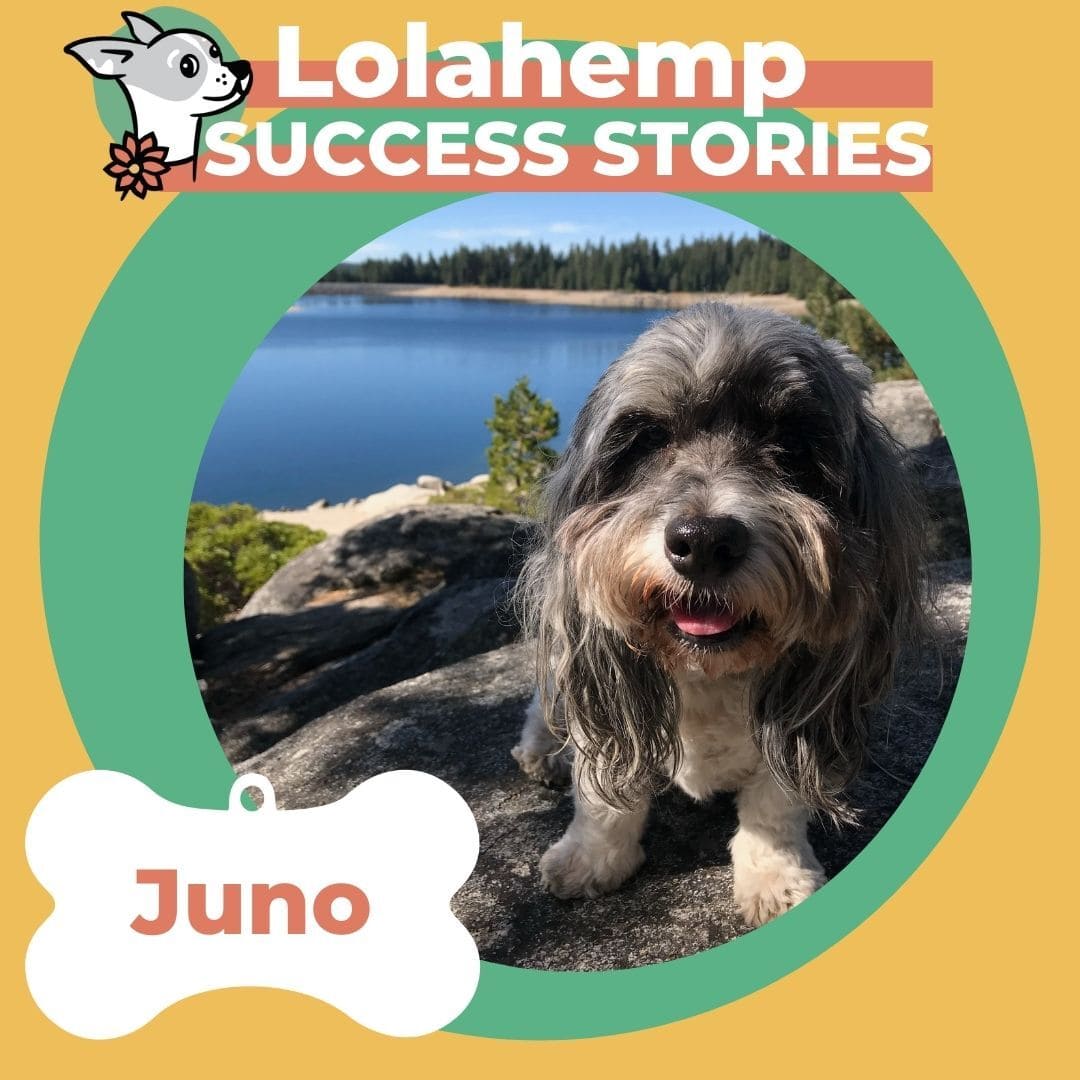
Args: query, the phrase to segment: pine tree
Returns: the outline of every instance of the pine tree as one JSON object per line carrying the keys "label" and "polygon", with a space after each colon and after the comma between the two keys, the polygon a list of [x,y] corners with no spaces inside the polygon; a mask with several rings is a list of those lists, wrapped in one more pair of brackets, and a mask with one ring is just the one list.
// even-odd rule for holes
{"label": "pine tree", "polygon": [[558,414],[551,402],[542,400],[531,388],[527,376],[521,376],[505,397],[495,396],[493,417],[485,422],[492,434],[491,444],[486,453],[490,471],[490,483],[496,490],[509,496],[521,507],[525,506],[538,484],[554,465],[557,455],[547,444],[558,434],[559,422]]}
{"label": "pine tree", "polygon": [[841,289],[831,278],[819,284],[806,300],[809,319],[822,337],[829,339],[839,337],[841,329],[841,314],[839,304]]}

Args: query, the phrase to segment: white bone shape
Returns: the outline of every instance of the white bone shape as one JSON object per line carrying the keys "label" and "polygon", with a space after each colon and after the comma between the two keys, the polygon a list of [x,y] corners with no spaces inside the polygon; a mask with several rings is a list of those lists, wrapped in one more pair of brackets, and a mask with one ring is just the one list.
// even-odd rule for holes
{"label": "white bone shape", "polygon": [[[465,801],[445,783],[420,771],[394,771],[369,779],[337,802],[313,809],[277,811],[269,782],[258,776],[240,777],[233,786],[228,811],[189,808],[164,800],[136,779],[118,772],[90,771],[64,779],[42,798],[28,824],[25,849],[33,873],[54,898],[55,909],[32,938],[26,957],[26,978],[37,1005],[60,1028],[86,1038],[107,1039],[136,1031],[172,1003],[209,989],[243,986],[278,987],[319,998],[370,1029],[393,1036],[417,1036],[437,1030],[455,1018],[471,1001],[480,975],[476,943],[450,910],[449,900],[473,870],[478,852],[477,825]],[[188,917],[188,885],[205,884],[205,911],[212,919],[224,914],[224,884],[240,884],[241,932],[198,933]],[[152,936],[131,927],[137,916],[153,921],[159,910],[159,887],[136,882],[137,870],[177,870],[178,913],[173,928]],[[253,885],[294,884],[303,894],[303,906],[280,899],[264,907],[260,933],[253,932]],[[330,890],[315,917],[319,892],[340,883],[361,890],[369,905],[366,923],[348,933],[360,906]],[[265,796],[260,810],[244,810],[239,795],[254,786]]]}

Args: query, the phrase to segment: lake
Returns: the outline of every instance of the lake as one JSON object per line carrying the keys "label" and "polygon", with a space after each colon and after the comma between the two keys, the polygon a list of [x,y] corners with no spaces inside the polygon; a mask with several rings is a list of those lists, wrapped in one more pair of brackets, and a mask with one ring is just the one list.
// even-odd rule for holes
{"label": "lake", "polygon": [[472,300],[307,296],[283,317],[252,356],[227,398],[207,444],[192,499],[214,503],[247,502],[261,508],[303,507],[322,497],[337,503],[430,473],[458,483],[487,470],[484,451],[491,437],[483,422],[492,415],[494,395],[507,392],[518,377],[527,374],[535,391],[555,404],[561,419],[560,437],[552,444],[560,450],[579,409],[602,371],[641,331],[665,313],[657,310],[612,309]]}

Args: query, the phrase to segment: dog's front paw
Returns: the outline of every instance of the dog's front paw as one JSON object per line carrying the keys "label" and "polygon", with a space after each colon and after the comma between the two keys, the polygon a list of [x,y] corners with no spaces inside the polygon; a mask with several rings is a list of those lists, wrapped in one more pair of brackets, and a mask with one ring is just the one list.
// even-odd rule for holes
{"label": "dog's front paw", "polygon": [[766,858],[758,858],[751,862],[740,862],[739,858],[734,858],[734,897],[741,914],[748,925],[756,928],[787,911],[819,889],[826,881],[825,873],[812,855],[801,861],[789,853],[773,852]]}
{"label": "dog's front paw", "polygon": [[618,849],[595,850],[568,836],[564,836],[546,852],[540,861],[541,880],[545,888],[559,899],[594,898],[617,889],[639,869],[645,858],[641,844],[637,843]]}
{"label": "dog's front paw", "polygon": [[511,752],[523,773],[532,779],[550,787],[563,787],[569,782],[571,769],[568,752],[564,749],[551,753],[538,752],[522,743],[514,747]]}

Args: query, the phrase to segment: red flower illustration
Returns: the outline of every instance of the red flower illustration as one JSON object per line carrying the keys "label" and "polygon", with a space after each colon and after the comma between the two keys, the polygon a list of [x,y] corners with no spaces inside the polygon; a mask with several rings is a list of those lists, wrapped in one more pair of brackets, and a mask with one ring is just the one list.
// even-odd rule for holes
{"label": "red flower illustration", "polygon": [[125,134],[122,144],[111,144],[110,149],[110,162],[102,171],[115,178],[115,190],[121,193],[121,201],[130,193],[143,200],[148,190],[163,190],[163,177],[171,168],[164,161],[168,148],[159,146],[153,133],[148,134],[139,140],[130,132]]}

